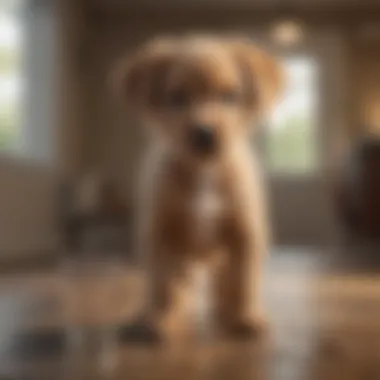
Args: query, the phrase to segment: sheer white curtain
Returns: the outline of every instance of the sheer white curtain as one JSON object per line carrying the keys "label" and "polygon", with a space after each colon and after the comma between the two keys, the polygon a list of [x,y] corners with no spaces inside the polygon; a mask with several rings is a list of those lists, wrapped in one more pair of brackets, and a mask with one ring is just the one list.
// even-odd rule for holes
{"label": "sheer white curtain", "polygon": [[57,102],[57,91],[56,87],[57,77],[57,66],[56,62],[57,44],[56,40],[57,36],[56,14],[53,0],[27,0],[24,4],[23,16],[24,46],[24,107],[21,128],[19,149],[22,155],[38,162],[50,165],[54,164],[56,145],[55,139],[57,124],[56,118]]}

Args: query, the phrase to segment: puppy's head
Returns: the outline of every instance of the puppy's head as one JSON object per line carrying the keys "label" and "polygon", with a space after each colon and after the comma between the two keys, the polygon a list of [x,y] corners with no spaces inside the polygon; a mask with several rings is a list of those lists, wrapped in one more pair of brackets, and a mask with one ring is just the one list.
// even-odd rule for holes
{"label": "puppy's head", "polygon": [[240,40],[191,37],[160,39],[146,45],[125,60],[117,70],[116,82],[126,102],[156,130],[174,152],[190,157],[203,159],[217,156],[224,153],[235,143],[247,137],[250,125],[269,111],[275,100],[281,86],[281,73],[275,61],[263,51],[247,42]]}

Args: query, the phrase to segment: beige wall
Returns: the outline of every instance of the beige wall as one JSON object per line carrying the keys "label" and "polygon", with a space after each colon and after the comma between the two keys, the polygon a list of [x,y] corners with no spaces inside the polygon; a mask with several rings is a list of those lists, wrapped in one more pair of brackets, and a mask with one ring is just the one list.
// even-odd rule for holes
{"label": "beige wall", "polygon": [[0,188],[1,192],[0,201],[0,261],[50,254],[56,251],[58,241],[56,213],[57,209],[56,194],[57,179],[51,169],[38,165],[31,164],[26,160],[0,157]]}

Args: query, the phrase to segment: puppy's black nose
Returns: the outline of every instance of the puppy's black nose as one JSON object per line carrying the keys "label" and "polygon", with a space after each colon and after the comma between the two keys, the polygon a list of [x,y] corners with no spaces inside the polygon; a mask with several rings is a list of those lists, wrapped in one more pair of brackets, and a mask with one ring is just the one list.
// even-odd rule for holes
{"label": "puppy's black nose", "polygon": [[193,149],[198,152],[206,154],[211,153],[215,150],[216,146],[216,136],[213,127],[208,125],[193,125],[190,129],[190,143]]}

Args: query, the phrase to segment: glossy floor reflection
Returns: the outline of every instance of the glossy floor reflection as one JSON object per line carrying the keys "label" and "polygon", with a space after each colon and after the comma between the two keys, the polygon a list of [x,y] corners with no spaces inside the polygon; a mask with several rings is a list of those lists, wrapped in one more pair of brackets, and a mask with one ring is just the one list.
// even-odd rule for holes
{"label": "glossy floor reflection", "polygon": [[65,264],[51,270],[2,274],[0,281],[0,379],[145,379],[173,379],[238,380],[242,379],[285,380],[309,379],[322,380],[376,380],[380,379],[380,260],[376,258],[300,250],[282,250],[273,254],[268,264],[265,288],[265,296],[272,327],[270,336],[257,342],[235,342],[216,339],[196,339],[164,348],[122,344],[118,336],[118,327],[132,315],[140,299],[144,283],[142,274],[115,261]]}

